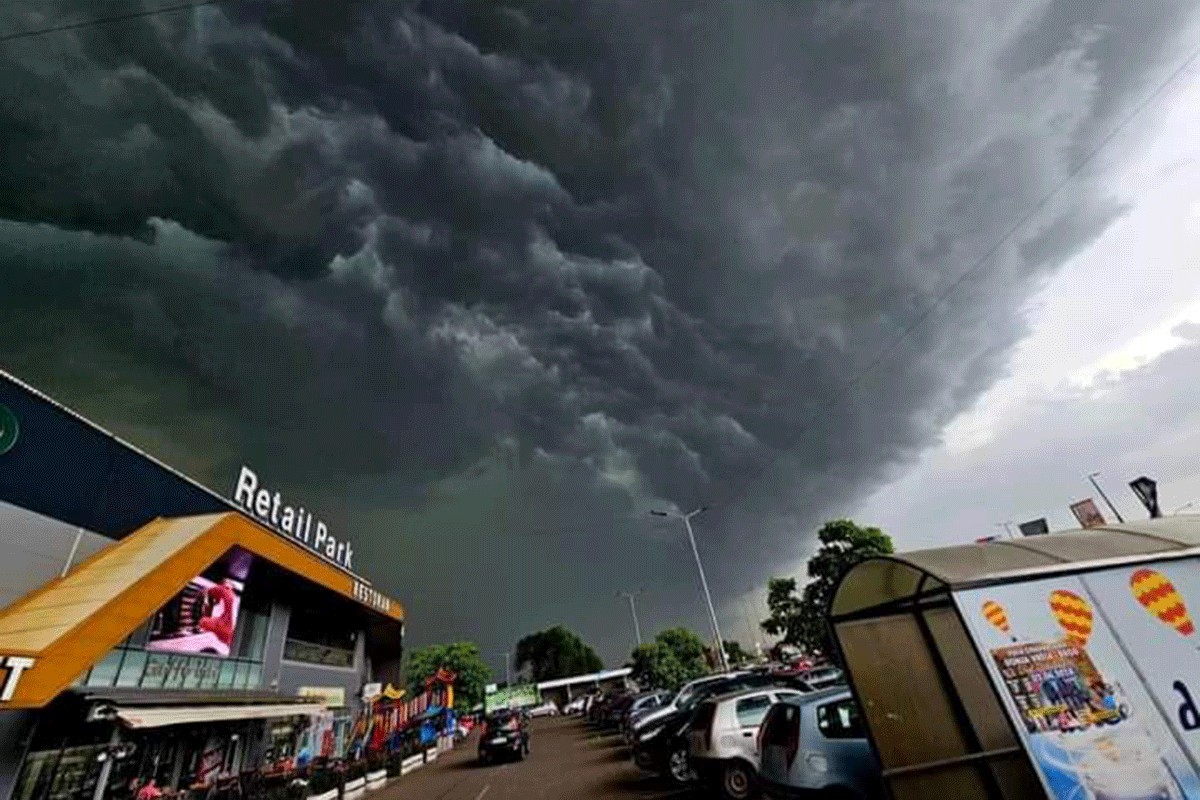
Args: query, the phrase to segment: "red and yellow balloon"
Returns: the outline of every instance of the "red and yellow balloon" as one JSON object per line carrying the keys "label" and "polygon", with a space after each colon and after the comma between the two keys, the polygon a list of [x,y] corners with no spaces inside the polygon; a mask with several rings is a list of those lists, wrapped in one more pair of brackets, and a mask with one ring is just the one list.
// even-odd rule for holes
{"label": "red and yellow balloon", "polygon": [[1152,615],[1175,630],[1183,636],[1190,637],[1196,630],[1182,597],[1168,578],[1160,572],[1143,567],[1130,575],[1130,588],[1136,600]]}
{"label": "red and yellow balloon", "polygon": [[1069,590],[1055,590],[1049,597],[1050,608],[1056,620],[1065,633],[1068,641],[1081,647],[1086,647],[1093,630],[1093,609],[1088,601]]}
{"label": "red and yellow balloon", "polygon": [[1007,612],[1003,605],[993,600],[987,600],[982,605],[982,610],[987,621],[1005,635],[1012,636],[1010,622],[1008,618]]}

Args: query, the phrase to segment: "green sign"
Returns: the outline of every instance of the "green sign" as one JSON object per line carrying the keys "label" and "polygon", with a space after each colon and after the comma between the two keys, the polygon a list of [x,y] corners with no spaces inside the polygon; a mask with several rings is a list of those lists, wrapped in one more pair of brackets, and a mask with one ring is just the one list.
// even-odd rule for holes
{"label": "green sign", "polygon": [[16,443],[19,433],[19,425],[18,420],[14,413],[7,407],[0,403],[0,456],[10,451]]}
{"label": "green sign", "polygon": [[497,709],[508,708],[519,708],[536,706],[541,703],[540,693],[535,684],[522,684],[495,690],[486,694],[485,699],[485,712],[490,712]]}

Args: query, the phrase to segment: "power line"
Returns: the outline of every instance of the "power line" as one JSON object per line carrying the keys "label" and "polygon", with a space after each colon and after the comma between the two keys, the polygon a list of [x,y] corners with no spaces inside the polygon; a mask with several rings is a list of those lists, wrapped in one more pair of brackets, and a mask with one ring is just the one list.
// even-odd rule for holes
{"label": "power line", "polygon": [[5,34],[0,34],[0,43],[36,37],[53,33],[66,32],[104,25],[190,10],[219,4],[230,0],[194,0],[193,2],[183,3],[104,17],[98,17],[86,20]]}
{"label": "power line", "polygon": [[[1005,231],[997,242],[987,250],[930,302],[902,332],[881,350],[864,368],[843,384],[830,402],[819,407],[820,412],[831,409],[878,367],[904,342],[924,324],[968,279],[972,277],[998,253],[1000,249],[1070,183],[1135,119],[1143,112],[1200,57],[1200,48],[1197,48],[1143,98],[1103,137],[1083,157],[1055,186],[1038,200]],[[758,470],[753,472],[741,485],[747,487],[759,479],[794,451],[793,447],[772,458]],[[736,491],[727,496],[725,503],[731,502],[740,491]]]}

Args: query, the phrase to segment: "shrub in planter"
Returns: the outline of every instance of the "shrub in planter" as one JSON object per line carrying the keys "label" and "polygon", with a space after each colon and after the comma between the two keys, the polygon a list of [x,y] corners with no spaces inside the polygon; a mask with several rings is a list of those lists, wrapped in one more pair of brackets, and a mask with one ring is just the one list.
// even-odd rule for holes
{"label": "shrub in planter", "polygon": [[388,776],[393,777],[400,775],[404,758],[403,752],[395,752],[388,758],[386,767]]}
{"label": "shrub in planter", "polygon": [[364,778],[368,770],[368,765],[366,759],[361,759],[356,761],[352,762],[347,765],[346,776],[346,781],[349,782],[360,778]]}

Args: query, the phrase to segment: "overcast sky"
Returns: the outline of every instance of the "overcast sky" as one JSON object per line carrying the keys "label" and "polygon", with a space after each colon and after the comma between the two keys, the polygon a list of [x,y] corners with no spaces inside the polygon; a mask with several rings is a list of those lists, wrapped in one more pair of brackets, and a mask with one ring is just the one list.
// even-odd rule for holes
{"label": "overcast sky", "polygon": [[[1200,300],[1196,242],[1196,71],[1186,72],[1077,175],[1076,166],[1186,58],[1199,30],[1192,0],[1030,0],[891,3],[712,0],[705,2],[344,2],[252,0],[0,43],[0,315],[0,359],[6,368],[217,489],[229,493],[243,461],[354,540],[358,568],[409,607],[413,644],[471,636],[495,657],[524,632],[559,622],[577,629],[612,663],[624,658],[633,637],[618,589],[644,587],[643,628],[705,624],[681,526],[652,524],[648,509],[715,505],[696,527],[727,633],[745,633],[745,607],[769,576],[797,570],[822,519],[848,513],[885,526],[904,548],[977,538],[999,522],[1049,514],[1057,526],[1095,468],[1132,513],[1125,481],[1143,471],[1161,478],[1167,505],[1200,496],[1190,456],[1195,332],[1182,324]],[[31,30],[96,16],[96,4],[62,1],[0,5],[0,32]],[[931,316],[925,313],[972,264],[991,255]]]}

